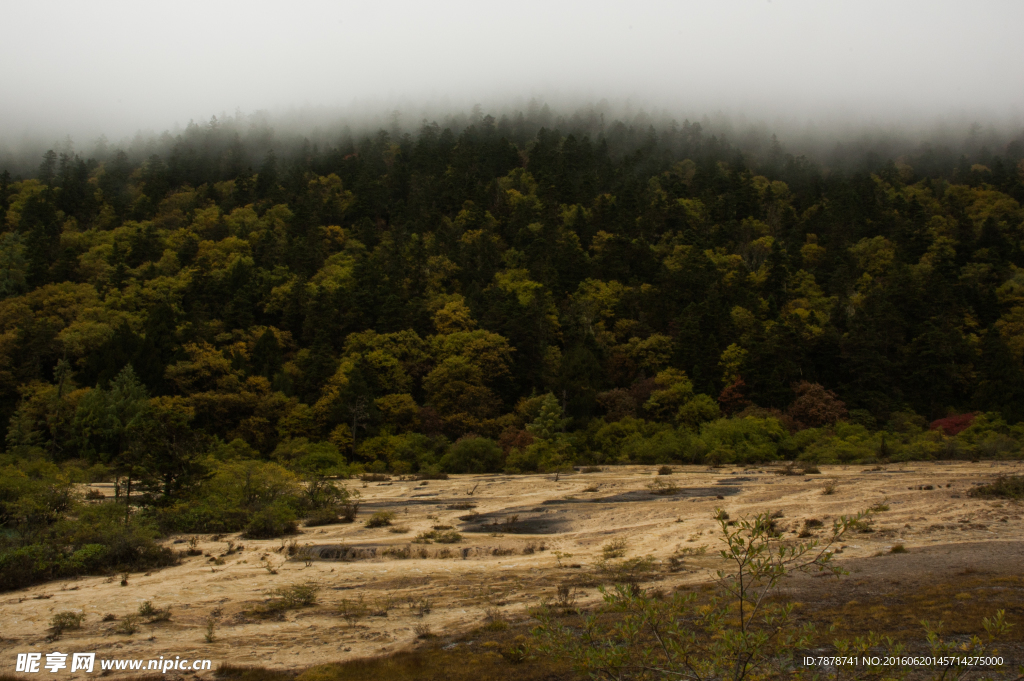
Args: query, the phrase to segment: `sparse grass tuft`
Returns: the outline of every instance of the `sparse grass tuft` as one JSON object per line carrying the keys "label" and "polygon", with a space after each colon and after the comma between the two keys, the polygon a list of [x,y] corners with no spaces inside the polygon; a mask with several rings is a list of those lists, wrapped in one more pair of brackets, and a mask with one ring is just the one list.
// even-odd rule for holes
{"label": "sparse grass tuft", "polygon": [[850,530],[863,534],[872,533],[875,531],[869,521],[861,520],[854,520],[849,523]]}
{"label": "sparse grass tuft", "polygon": [[563,583],[557,587],[556,592],[555,605],[560,608],[566,611],[574,609],[579,596],[579,591],[575,586],[569,583]]}
{"label": "sparse grass tuft", "polygon": [[503,614],[498,607],[492,606],[485,609],[485,617],[486,623],[484,628],[490,631],[502,631],[507,629],[509,625]]}
{"label": "sparse grass tuft", "polygon": [[123,617],[115,630],[115,633],[131,636],[138,631],[138,615],[131,614]]}
{"label": "sparse grass tuft", "polygon": [[835,494],[838,488],[838,479],[834,478],[827,478],[824,483],[820,494],[827,495],[831,495]]}
{"label": "sparse grass tuft", "polygon": [[202,555],[202,551],[198,547],[199,537],[193,535],[189,537],[187,541],[188,549],[186,553],[190,556],[195,556]]}
{"label": "sparse grass tuft", "polygon": [[308,607],[316,604],[320,587],[313,583],[306,583],[276,588],[269,592],[271,599],[244,613],[246,615],[258,618],[265,618],[277,616],[289,610]]}
{"label": "sparse grass tuft", "polygon": [[359,620],[364,618],[369,615],[369,609],[364,602],[362,595],[357,599],[343,599],[339,602],[338,609],[339,615],[347,622],[350,627],[354,626]]}
{"label": "sparse grass tuft", "polygon": [[422,598],[419,599],[411,598],[408,603],[409,608],[415,616],[422,617],[430,613],[434,604],[430,599]]}
{"label": "sparse grass tuft", "polygon": [[217,622],[214,617],[209,617],[206,624],[206,629],[204,639],[206,643],[214,643],[216,639],[215,632]]}
{"label": "sparse grass tuft", "polygon": [[889,553],[897,554],[906,553],[908,552],[903,544],[894,544],[890,549]]}
{"label": "sparse grass tuft", "polygon": [[646,486],[650,494],[659,495],[669,495],[676,494],[680,489],[679,487],[671,483],[667,483],[656,479]]}
{"label": "sparse grass tuft", "polygon": [[609,542],[602,547],[602,554],[605,560],[616,558],[620,558],[625,555],[628,543],[625,537],[618,537]]}
{"label": "sparse grass tuft", "polygon": [[169,607],[160,609],[153,606],[152,602],[147,600],[138,608],[138,616],[149,619],[150,623],[157,622],[162,622],[170,620],[171,615],[171,611]]}

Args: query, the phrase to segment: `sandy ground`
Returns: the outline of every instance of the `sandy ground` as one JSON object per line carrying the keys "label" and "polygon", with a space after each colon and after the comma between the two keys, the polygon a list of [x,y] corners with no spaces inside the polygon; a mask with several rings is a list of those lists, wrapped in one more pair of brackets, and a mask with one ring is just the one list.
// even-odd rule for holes
{"label": "sandy ground", "polygon": [[[288,540],[244,540],[235,535],[198,537],[203,555],[184,557],[180,565],[147,574],[131,574],[123,587],[119,576],[87,577],[0,595],[0,673],[13,674],[16,652],[96,652],[98,658],[210,658],[215,669],[221,663],[295,669],[330,661],[383,654],[420,645],[417,626],[447,638],[482,624],[487,608],[497,608],[512,620],[527,618],[526,608],[554,595],[556,586],[593,568],[602,558],[602,547],[615,539],[626,539],[626,558],[652,555],[663,570],[662,587],[707,581],[722,564],[714,510],[721,507],[734,519],[765,511],[782,511],[779,526],[792,538],[808,518],[823,520],[826,530],[834,519],[885,501],[890,509],[873,517],[874,533],[847,536],[835,558],[850,567],[900,542],[910,551],[895,569],[906,579],[934,569],[981,566],[1019,572],[1024,556],[1024,506],[969,497],[966,491],[1001,474],[1024,472],[1021,462],[987,463],[913,463],[880,467],[823,467],[820,475],[780,476],[773,467],[729,468],[675,467],[673,476],[655,476],[655,467],[620,467],[589,474],[513,476],[496,475],[456,476],[444,481],[350,482],[363,501],[357,523],[311,528]],[[309,583],[320,586],[317,605],[263,617],[253,613],[277,588]],[[145,617],[132,637],[116,633],[117,620],[138,610],[144,600],[172,612],[168,621],[147,623]],[[361,550],[362,558],[348,561],[288,559],[288,541],[327,557],[340,546]],[[48,642],[50,619],[56,612],[85,612],[84,628]],[[460,543],[448,545],[410,543],[433,526],[452,526],[464,536]],[[375,510],[391,510],[402,533],[364,527],[364,520]],[[390,600],[389,614],[345,620],[341,610],[358,601],[377,609]],[[654,495],[647,487],[656,480],[680,487],[676,494]],[[380,555],[388,548],[411,548],[414,558],[402,559]],[[839,480],[834,495],[821,494],[826,477]],[[586,587],[580,603],[595,602],[601,595]],[[683,557],[683,569],[668,572],[671,556]],[[204,641],[210,619],[215,620],[214,643]],[[175,549],[186,550],[185,537],[167,539]],[[434,557],[448,548],[450,558]],[[429,558],[414,557],[425,548]]]}

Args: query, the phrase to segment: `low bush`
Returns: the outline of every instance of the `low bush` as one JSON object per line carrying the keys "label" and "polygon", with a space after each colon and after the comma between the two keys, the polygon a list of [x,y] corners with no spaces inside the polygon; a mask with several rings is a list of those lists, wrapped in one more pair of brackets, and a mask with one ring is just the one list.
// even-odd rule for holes
{"label": "low bush", "polygon": [[371,517],[365,522],[365,526],[369,528],[377,528],[391,526],[394,518],[394,513],[386,511],[378,511],[371,515]]}
{"label": "low bush", "polygon": [[272,590],[271,594],[276,600],[280,600],[286,608],[299,608],[311,606],[316,604],[320,587],[313,583],[306,583],[302,584],[297,584]]}
{"label": "low bush", "polygon": [[123,506],[112,504],[94,504],[76,508],[77,518],[58,520],[47,527],[37,528],[27,538],[32,540],[21,544],[0,545],[0,591],[19,589],[47,580],[107,572],[123,572],[175,565],[179,560],[177,553],[157,543],[158,533],[156,527],[141,517],[134,515],[126,525]]}
{"label": "low bush", "polygon": [[315,511],[305,518],[305,527],[316,527],[337,524],[344,522],[340,516],[337,509],[333,508],[326,508]]}
{"label": "low bush", "polygon": [[273,538],[296,533],[298,529],[298,524],[294,511],[285,504],[273,504],[254,513],[244,529],[242,536],[246,538],[257,539]]}
{"label": "low bush", "polygon": [[71,611],[63,611],[53,615],[50,622],[51,626],[53,640],[57,639],[64,631],[80,629],[85,618],[85,614]]}
{"label": "low bush", "polygon": [[120,621],[118,625],[115,629],[115,633],[131,636],[138,632],[138,615],[125,615]]}
{"label": "low bush", "polygon": [[433,543],[450,544],[461,542],[463,538],[461,534],[453,530],[434,530],[419,534],[413,541],[414,543],[425,544]]}
{"label": "low bush", "polygon": [[1016,475],[1011,476],[1000,476],[992,483],[976,487],[969,492],[971,496],[983,498],[997,498],[1024,499],[1024,476]]}

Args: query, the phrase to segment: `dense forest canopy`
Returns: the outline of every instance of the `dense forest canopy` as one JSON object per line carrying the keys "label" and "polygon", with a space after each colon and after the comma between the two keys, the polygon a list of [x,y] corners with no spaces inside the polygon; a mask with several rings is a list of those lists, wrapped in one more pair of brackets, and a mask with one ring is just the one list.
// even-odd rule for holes
{"label": "dense forest canopy", "polygon": [[268,454],[289,438],[334,442],[368,463],[379,458],[358,444],[375,436],[420,433],[453,441],[472,433],[514,443],[546,394],[555,396],[569,432],[626,418],[695,425],[746,404],[785,411],[804,383],[826,387],[867,427],[881,427],[896,413],[915,413],[929,420],[970,410],[998,412],[1012,424],[1024,417],[1024,286],[1023,144],[1018,140],[970,158],[927,146],[899,159],[845,158],[846,173],[790,156],[773,137],[755,160],[693,123],[641,129],[618,122],[574,121],[581,130],[536,129],[524,115],[496,119],[476,113],[458,132],[428,123],[415,135],[385,132],[323,148],[306,141],[275,150],[269,128],[242,139],[236,126],[192,125],[181,136],[150,140],[165,151],[138,160],[110,148],[102,161],[49,150],[34,178],[15,180],[5,171],[0,188],[5,227],[0,247],[0,406],[9,444],[45,443],[55,458],[82,458],[111,445],[89,434],[81,412],[128,365],[144,389],[205,434]]}

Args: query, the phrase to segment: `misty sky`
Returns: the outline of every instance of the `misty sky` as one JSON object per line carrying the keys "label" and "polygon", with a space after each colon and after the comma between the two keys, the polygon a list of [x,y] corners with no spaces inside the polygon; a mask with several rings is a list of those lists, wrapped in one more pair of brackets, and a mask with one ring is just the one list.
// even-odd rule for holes
{"label": "misty sky", "polygon": [[756,117],[858,117],[890,120],[964,114],[1019,119],[1024,108],[1024,2],[937,1],[707,0],[700,2],[428,2],[424,1],[300,2],[94,2],[3,2],[4,39],[0,42],[0,137],[101,133],[116,138],[138,130],[159,131],[219,114],[308,107],[394,106],[404,103],[465,107],[479,101],[486,106],[538,97],[554,102],[631,101],[639,106],[663,107],[687,114],[722,111]]}

